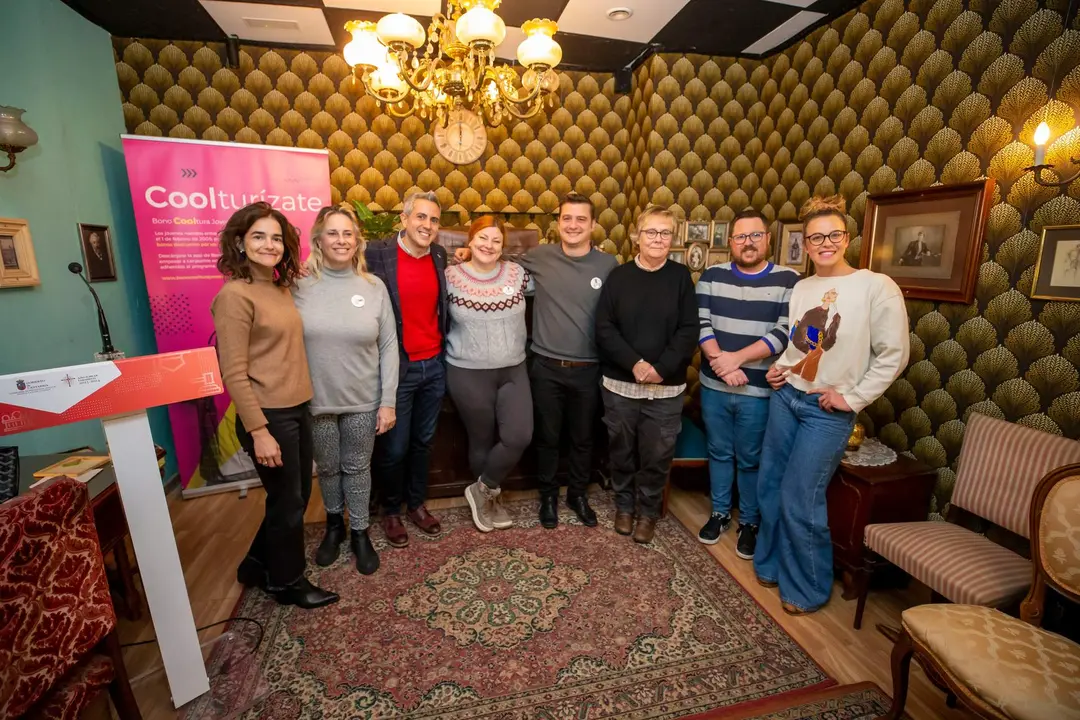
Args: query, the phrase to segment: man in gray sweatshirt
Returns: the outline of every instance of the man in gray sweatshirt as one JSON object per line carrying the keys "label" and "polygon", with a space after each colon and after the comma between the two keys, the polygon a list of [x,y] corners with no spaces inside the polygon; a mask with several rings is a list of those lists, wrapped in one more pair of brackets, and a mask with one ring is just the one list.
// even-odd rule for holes
{"label": "man in gray sweatshirt", "polygon": [[597,526],[596,515],[589,505],[586,493],[590,472],[594,428],[599,399],[600,374],[594,332],[596,311],[601,289],[608,275],[618,264],[614,256],[591,247],[591,235],[595,225],[594,209],[590,198],[572,192],[561,202],[557,222],[561,243],[538,246],[516,260],[532,274],[535,281],[532,345],[533,355],[530,370],[535,417],[534,441],[536,446],[541,497],[540,518],[542,526],[549,529],[557,527],[559,486],[555,477],[559,460],[560,438],[564,425],[569,435],[569,480],[566,502],[586,526]]}

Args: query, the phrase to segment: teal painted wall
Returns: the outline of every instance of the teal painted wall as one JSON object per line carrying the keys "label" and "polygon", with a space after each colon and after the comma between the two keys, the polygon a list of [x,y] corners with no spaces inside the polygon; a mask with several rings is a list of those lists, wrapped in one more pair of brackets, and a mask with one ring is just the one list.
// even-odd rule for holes
{"label": "teal painted wall", "polygon": [[[125,127],[110,35],[57,0],[4,0],[4,35],[0,53],[0,104],[27,109],[23,120],[39,134],[39,144],[18,155],[15,170],[0,174],[0,217],[28,219],[42,284],[34,288],[0,289],[0,375],[42,368],[92,362],[100,343],[93,300],[82,282],[67,270],[68,263],[82,260],[76,226],[78,222],[109,225],[119,280],[94,284],[108,316],[114,346],[132,357],[156,352],[152,325],[120,139]],[[53,452],[84,445],[106,447],[99,420],[1,438],[0,444],[18,444],[21,455]],[[150,413],[154,440],[168,450],[168,477],[177,471],[166,410],[157,408]]]}

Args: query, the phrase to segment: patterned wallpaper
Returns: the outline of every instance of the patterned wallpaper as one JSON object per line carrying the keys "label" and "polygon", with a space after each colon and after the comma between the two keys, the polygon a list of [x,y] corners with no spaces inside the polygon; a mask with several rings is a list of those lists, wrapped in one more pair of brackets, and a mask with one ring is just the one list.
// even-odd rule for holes
{"label": "patterned wallpaper", "polygon": [[1064,0],[872,0],[784,52],[761,62],[701,56],[657,55],[637,70],[630,95],[616,95],[611,76],[563,73],[556,105],[542,116],[489,132],[490,147],[479,162],[457,168],[439,157],[423,122],[378,115],[370,99],[358,98],[339,55],[243,47],[239,70],[224,69],[219,46],[114,39],[128,131],[146,134],[329,148],[334,199],[353,197],[389,210],[413,187],[438,191],[448,207],[466,212],[513,211],[512,224],[548,230],[558,196],[571,189],[590,195],[599,207],[597,238],[608,252],[630,257],[630,223],[649,202],[676,204],[692,219],[728,218],[749,204],[772,218],[791,218],[812,193],[840,193],[848,199],[853,239],[848,258],[857,263],[866,194],[992,177],[998,182],[973,304],[910,302],[912,361],[904,376],[860,416],[871,434],[939,469],[930,515],[942,513],[951,494],[966,418],[976,411],[1080,440],[1080,304],[1028,299],[1042,226],[1080,223],[1080,180],[1065,193],[1040,187],[1022,169],[1032,163],[1031,134],[1044,118],[1059,138],[1048,151],[1048,162],[1064,162],[1080,148],[1080,24],[1066,28]]}

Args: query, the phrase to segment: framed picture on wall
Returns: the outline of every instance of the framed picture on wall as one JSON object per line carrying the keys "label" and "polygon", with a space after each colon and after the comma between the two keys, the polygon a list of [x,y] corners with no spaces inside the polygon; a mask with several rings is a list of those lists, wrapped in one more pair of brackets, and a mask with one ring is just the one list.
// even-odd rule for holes
{"label": "framed picture on wall", "polygon": [[711,249],[719,249],[728,247],[728,241],[729,223],[726,221],[713,221],[711,231]]}
{"label": "framed picture on wall", "polygon": [[673,261],[681,264],[685,264],[685,251],[680,249],[681,250],[674,250],[669,253],[669,259]]}
{"label": "framed picture on wall", "polygon": [[28,222],[22,219],[0,218],[0,288],[23,287],[41,285]]}
{"label": "framed picture on wall", "polygon": [[109,281],[115,281],[117,277],[109,227],[102,225],[94,225],[79,223],[78,230],[86,269],[87,277],[90,282]]}
{"label": "framed picture on wall", "polygon": [[676,218],[675,221],[674,233],[671,244],[671,248],[680,248],[684,247],[684,238],[686,230],[686,221],[682,219]]}
{"label": "framed picture on wall", "polygon": [[686,251],[686,264],[691,272],[700,272],[705,268],[707,263],[709,250],[708,243],[703,242],[690,244]]}
{"label": "framed picture on wall", "polygon": [[713,248],[708,251],[708,256],[707,267],[710,267],[730,261],[730,250],[727,248]]}
{"label": "framed picture on wall", "polygon": [[776,249],[774,260],[776,264],[791,268],[805,275],[808,262],[808,258],[803,241],[803,227],[801,223],[795,222],[785,222],[779,221],[777,225],[774,234]]}
{"label": "framed picture on wall", "polygon": [[872,195],[867,198],[860,266],[892,276],[907,298],[967,303],[973,300],[984,235],[994,189],[994,180],[989,178],[981,181]]}
{"label": "framed picture on wall", "polygon": [[688,246],[693,243],[700,242],[709,243],[711,239],[711,227],[712,223],[708,221],[686,221],[686,231],[684,237],[684,244]]}
{"label": "framed picture on wall", "polygon": [[1043,230],[1031,293],[1033,299],[1068,301],[1080,301],[1080,224],[1071,226],[1045,226]]}

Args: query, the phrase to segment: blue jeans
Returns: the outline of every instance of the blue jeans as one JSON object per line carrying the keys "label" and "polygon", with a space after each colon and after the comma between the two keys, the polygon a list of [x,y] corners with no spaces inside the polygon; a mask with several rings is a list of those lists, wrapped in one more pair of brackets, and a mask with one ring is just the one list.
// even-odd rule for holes
{"label": "blue jeans", "polygon": [[432,444],[446,388],[446,369],[441,355],[425,360],[408,362],[400,368],[397,393],[396,424],[391,430],[377,437],[373,466],[375,484],[382,492],[384,513],[388,515],[400,515],[402,501],[406,502],[408,510],[413,511],[425,503],[427,492],[427,480]]}
{"label": "blue jeans", "polygon": [[707,438],[712,507],[714,513],[729,514],[731,510],[733,481],[737,478],[739,494],[739,523],[759,524],[758,490],[759,464],[769,411],[769,398],[744,395],[715,390],[701,386],[701,404]]}
{"label": "blue jeans", "polygon": [[805,394],[788,384],[772,394],[760,470],[758,489],[761,523],[754,559],[755,572],[760,579],[778,583],[781,600],[803,610],[815,610],[826,603],[831,593],[833,577],[833,555],[827,515],[826,489],[843,457],[857,414],[851,412],[827,412],[818,406],[818,395]]}

